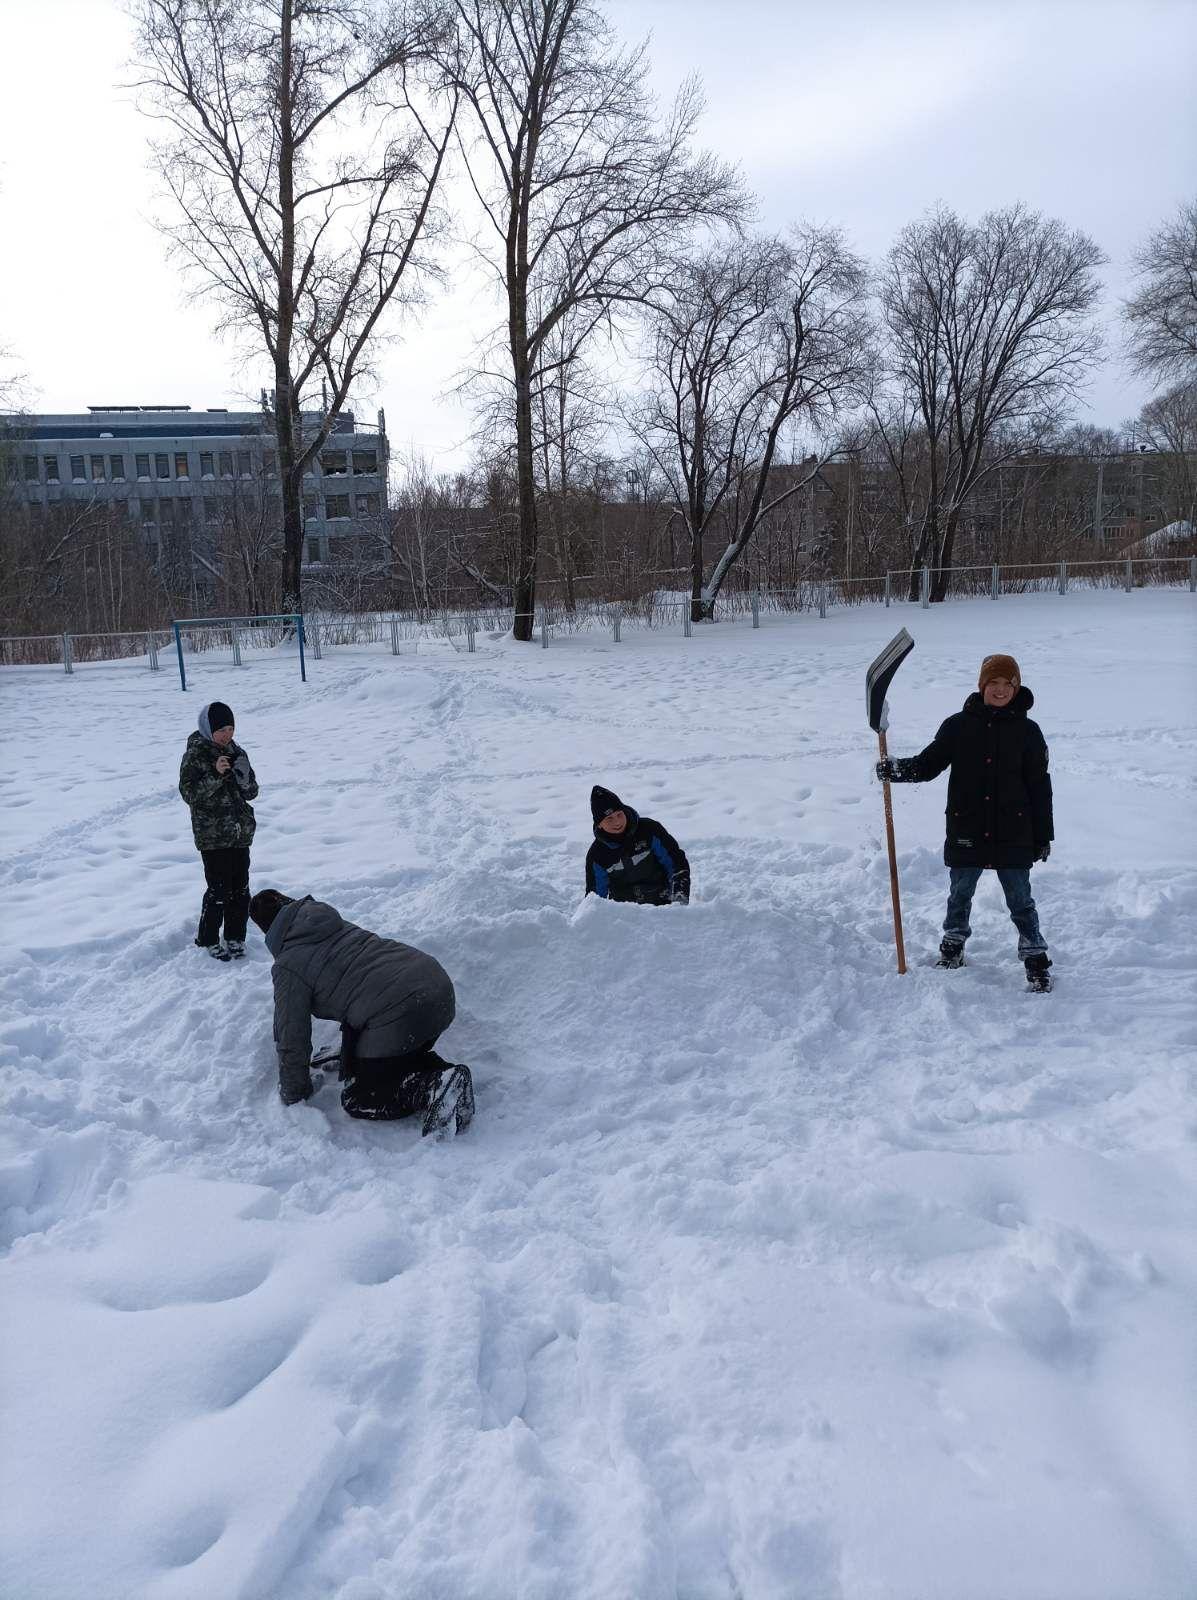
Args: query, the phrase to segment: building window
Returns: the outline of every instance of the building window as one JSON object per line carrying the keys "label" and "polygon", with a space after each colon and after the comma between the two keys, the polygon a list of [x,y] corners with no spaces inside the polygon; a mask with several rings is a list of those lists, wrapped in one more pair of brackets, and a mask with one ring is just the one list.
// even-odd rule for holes
{"label": "building window", "polygon": [[110,477],[114,481],[125,481],[125,474],[124,459],[122,455],[110,455],[109,460]]}
{"label": "building window", "polygon": [[148,481],[150,477],[150,463],[148,454],[135,454],[135,469],[137,480]]}
{"label": "building window", "polygon": [[222,450],[219,454],[219,460],[220,474],[222,478],[233,478],[233,457],[231,452]]}
{"label": "building window", "polygon": [[317,518],[319,514],[318,507],[318,499],[314,496],[305,496],[303,499],[303,512],[305,520],[312,520]]}
{"label": "building window", "polygon": [[356,514],[361,515],[377,515],[379,508],[379,497],[377,493],[360,493],[355,496]]}
{"label": "building window", "polygon": [[78,482],[86,481],[85,466],[85,457],[72,455],[70,459],[71,475],[73,481]]}
{"label": "building window", "polygon": [[312,537],[307,539],[306,543],[307,553],[307,559],[310,564],[318,563],[321,559],[320,550],[320,541],[318,537]]}
{"label": "building window", "polygon": [[36,455],[25,455],[23,459],[23,473],[25,482],[38,482],[38,464]]}
{"label": "building window", "polygon": [[192,502],[188,499],[179,499],[174,502],[174,511],[176,523],[182,527],[190,524],[192,517]]}
{"label": "building window", "polygon": [[104,457],[101,455],[94,455],[90,457],[90,475],[92,480],[97,481],[105,481],[105,468]]}
{"label": "building window", "polygon": [[266,475],[272,477],[276,475],[276,452],[273,450],[265,450],[263,454],[264,470]]}
{"label": "building window", "polygon": [[213,479],[215,475],[214,466],[214,454],[210,452],[201,452],[200,457],[200,472],[201,478]]}
{"label": "building window", "polygon": [[45,477],[46,483],[59,483],[59,465],[57,456],[48,456],[43,458]]}
{"label": "building window", "polygon": [[238,471],[240,478],[250,478],[252,474],[252,464],[250,451],[240,449],[237,453]]}
{"label": "building window", "polygon": [[373,451],[356,451],[352,452],[353,472],[358,475],[367,474],[375,474],[377,470],[377,453]]}
{"label": "building window", "polygon": [[175,473],[176,478],[181,479],[189,479],[189,467],[188,456],[186,452],[179,452],[174,455]]}
{"label": "building window", "polygon": [[151,529],[155,526],[155,502],[151,499],[139,499],[138,504],[138,513],[140,521],[143,527]]}
{"label": "building window", "polygon": [[168,453],[159,453],[154,455],[156,479],[163,480],[170,479],[170,465]]}
{"label": "building window", "polygon": [[204,510],[205,522],[209,524],[218,523],[221,519],[221,509],[220,502],[213,498],[206,498],[204,502]]}
{"label": "building window", "polygon": [[321,456],[321,466],[324,476],[347,475],[346,451],[341,450],[323,452]]}
{"label": "building window", "polygon": [[329,520],[350,518],[350,497],[346,495],[328,495],[325,499],[325,515]]}

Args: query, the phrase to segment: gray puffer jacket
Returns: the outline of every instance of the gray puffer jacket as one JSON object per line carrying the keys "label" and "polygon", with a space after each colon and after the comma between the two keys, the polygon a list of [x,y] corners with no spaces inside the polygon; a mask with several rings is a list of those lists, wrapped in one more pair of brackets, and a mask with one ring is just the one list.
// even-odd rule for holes
{"label": "gray puffer jacket", "polygon": [[455,992],[447,973],[433,957],[417,949],[377,935],[344,920],[333,907],[308,897],[282,907],[265,937],[273,958],[274,1037],[278,1052],[281,1096],[287,1105],[310,1096],[311,1016],[338,1021],[353,1031],[355,1058],[379,1060],[404,1055],[436,1039],[452,1022],[455,1012]]}

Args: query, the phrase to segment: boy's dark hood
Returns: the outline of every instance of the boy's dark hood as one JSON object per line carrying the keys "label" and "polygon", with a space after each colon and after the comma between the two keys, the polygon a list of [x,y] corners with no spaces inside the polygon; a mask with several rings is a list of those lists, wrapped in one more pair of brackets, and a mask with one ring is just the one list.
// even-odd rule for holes
{"label": "boy's dark hood", "polygon": [[1006,707],[1000,708],[986,706],[981,691],[974,691],[967,698],[962,708],[965,712],[978,716],[986,716],[1025,717],[1034,704],[1034,697],[1030,689],[1025,685],[1021,685],[1012,700]]}

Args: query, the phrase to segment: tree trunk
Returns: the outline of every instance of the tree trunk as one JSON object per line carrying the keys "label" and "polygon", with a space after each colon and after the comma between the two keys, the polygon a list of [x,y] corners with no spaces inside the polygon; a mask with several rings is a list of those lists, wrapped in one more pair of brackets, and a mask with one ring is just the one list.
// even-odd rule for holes
{"label": "tree trunk", "polygon": [[275,350],[275,428],[283,502],[283,550],[281,611],[296,614],[302,611],[301,571],[303,535],[301,477],[296,468],[299,397],[292,394],[291,358],[294,312],[293,286],[295,263],[294,137],[292,113],[292,2],[285,0],[281,8],[279,97],[280,103],[279,195],[281,230],[281,246],[278,273],[278,322]]}
{"label": "tree trunk", "polygon": [[517,365],[515,390],[517,451],[518,518],[516,534],[513,636],[519,642],[529,642],[533,639],[536,596],[536,576],[538,545],[538,527],[533,454],[533,434],[530,389],[526,361]]}
{"label": "tree trunk", "polygon": [[704,560],[703,542],[703,530],[699,527],[692,532],[691,543],[691,622],[701,622],[704,618],[703,585]]}
{"label": "tree trunk", "polygon": [[930,593],[930,599],[934,602],[941,602],[946,599],[950,583],[954,543],[960,512],[958,507],[953,507],[948,513],[944,535],[936,570],[933,574]]}

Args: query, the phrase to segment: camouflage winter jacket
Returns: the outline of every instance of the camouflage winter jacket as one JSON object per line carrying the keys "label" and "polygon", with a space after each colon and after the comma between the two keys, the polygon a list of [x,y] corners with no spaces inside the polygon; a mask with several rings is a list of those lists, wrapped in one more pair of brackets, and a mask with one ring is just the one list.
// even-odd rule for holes
{"label": "camouflage winter jacket", "polygon": [[[259,794],[258,785],[247,755],[233,740],[222,750],[198,730],[190,735],[180,769],[179,792],[189,806],[196,849],[201,850],[251,845],[256,827],[255,814],[249,802]],[[226,754],[232,764],[227,774],[217,773],[215,764],[221,754]]]}

